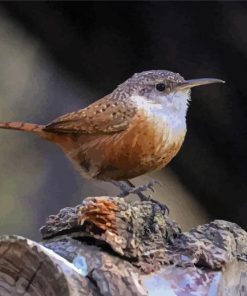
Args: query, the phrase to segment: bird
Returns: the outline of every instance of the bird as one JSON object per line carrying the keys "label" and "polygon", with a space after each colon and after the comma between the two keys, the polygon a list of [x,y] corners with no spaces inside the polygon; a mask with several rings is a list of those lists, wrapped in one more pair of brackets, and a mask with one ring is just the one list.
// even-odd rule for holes
{"label": "bird", "polygon": [[186,116],[191,96],[191,91],[193,87],[215,83],[224,83],[222,79],[210,78],[204,78],[185,80],[180,74],[165,70],[150,70],[135,74],[118,86],[109,94],[91,104],[85,108],[63,115],[45,125],[21,122],[0,122],[0,128],[24,131],[33,133],[58,145],[79,170],[83,177],[111,182],[122,190],[121,196],[125,196],[131,193],[136,193],[142,198],[147,197],[141,192],[154,186],[155,181],[136,188],[131,181],[132,178],[163,168],[174,158],[182,146],[187,131],[186,122]]}

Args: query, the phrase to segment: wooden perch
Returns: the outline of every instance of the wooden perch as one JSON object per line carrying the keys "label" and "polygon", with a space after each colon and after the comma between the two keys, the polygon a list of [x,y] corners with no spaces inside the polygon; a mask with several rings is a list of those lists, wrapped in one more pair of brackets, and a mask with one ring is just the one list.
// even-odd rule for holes
{"label": "wooden perch", "polygon": [[126,296],[163,295],[247,295],[247,233],[234,223],[218,220],[197,227],[188,232],[182,233],[179,226],[168,215],[162,205],[153,201],[137,201],[131,204],[127,202],[122,198],[98,197],[84,199],[82,204],[72,208],[64,208],[56,215],[49,216],[45,225],[41,228],[42,242],[37,243],[18,236],[1,236],[0,241],[0,296],[19,295],[31,296],[36,295],[61,295],[65,296],[88,295]]}

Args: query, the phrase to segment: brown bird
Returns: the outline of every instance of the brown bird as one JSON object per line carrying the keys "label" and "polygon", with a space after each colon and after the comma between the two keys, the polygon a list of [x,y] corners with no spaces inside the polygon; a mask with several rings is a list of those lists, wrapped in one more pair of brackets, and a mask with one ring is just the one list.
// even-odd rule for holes
{"label": "brown bird", "polygon": [[[140,193],[140,191],[129,188],[134,185],[127,180],[161,168],[168,164],[181,148],[186,132],[186,115],[190,97],[190,91],[192,87],[214,83],[223,83],[224,81],[212,78],[186,80],[179,74],[164,70],[153,70],[135,74],[120,85],[111,93],[83,109],[64,115],[45,125],[17,122],[6,122],[0,123],[0,128],[19,130],[34,133],[59,145],[67,156],[86,177],[107,181],[112,181],[115,185],[119,185],[125,192],[121,195],[126,195],[130,192]],[[129,190],[115,181],[127,181]],[[152,187],[151,183],[138,189],[143,190]]]}

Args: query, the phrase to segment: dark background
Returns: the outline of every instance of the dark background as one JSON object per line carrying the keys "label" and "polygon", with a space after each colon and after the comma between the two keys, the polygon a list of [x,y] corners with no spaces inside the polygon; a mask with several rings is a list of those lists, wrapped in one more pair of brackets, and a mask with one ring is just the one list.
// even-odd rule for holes
{"label": "dark background", "polygon": [[[64,80],[58,84],[50,82],[50,93],[45,102],[31,108],[43,109],[37,114],[29,113],[21,118],[22,110],[20,105],[19,117],[12,118],[46,123],[59,115],[81,107],[112,91],[116,85],[122,82],[135,72],[151,69],[165,69],[178,72],[186,78],[214,77],[226,80],[226,85],[215,85],[193,89],[192,100],[188,115],[188,132],[182,150],[169,166],[185,189],[196,198],[212,218],[220,218],[234,221],[247,229],[247,196],[246,173],[247,161],[246,157],[247,145],[246,135],[247,125],[247,84],[246,80],[247,58],[247,3],[213,2],[136,2],[114,3],[94,2],[90,3],[80,2],[14,3],[4,2],[0,7],[5,17],[23,32],[25,36],[45,52],[56,74],[49,76],[48,81],[53,81],[55,75],[62,75]],[[64,161],[62,153],[55,149],[50,152],[50,144],[26,138],[40,154],[47,154],[49,173],[41,187],[50,185],[49,190],[37,195],[39,199],[32,205],[40,210],[34,214],[39,217],[37,224],[49,213],[65,205],[66,198],[79,182],[69,163]],[[72,84],[76,94],[72,96],[64,87],[64,81],[68,84]],[[12,141],[5,134],[5,141]],[[33,232],[26,232],[22,232],[33,236]],[[22,137],[18,136],[18,146]],[[33,179],[33,171],[28,178]],[[84,91],[79,88],[83,83]],[[35,154],[32,159],[38,159]]]}

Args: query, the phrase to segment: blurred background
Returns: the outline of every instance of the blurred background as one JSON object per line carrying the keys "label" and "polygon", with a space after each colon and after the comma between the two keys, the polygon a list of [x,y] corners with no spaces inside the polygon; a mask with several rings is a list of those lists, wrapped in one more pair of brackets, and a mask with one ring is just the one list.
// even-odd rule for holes
{"label": "blurred background", "polygon": [[[247,57],[247,3],[211,2],[128,2],[122,3],[50,2],[42,3],[0,2],[0,121],[18,120],[44,124],[65,113],[84,107],[108,93],[135,72],[152,69],[165,69],[178,72],[186,78],[215,77],[226,80],[226,85],[213,85],[193,89],[192,100],[188,115],[188,133],[181,151],[171,164],[162,171],[135,179],[134,184],[141,184],[153,178],[160,179],[164,186],[156,188],[155,198],[163,201],[170,207],[172,216],[186,229],[214,218],[230,220],[247,229],[247,191],[246,176],[247,160],[246,156],[247,146],[247,85],[246,81]],[[0,233],[15,233],[39,240],[39,228],[49,214],[56,213],[60,208],[77,204],[86,196],[116,194],[117,190],[108,183],[85,181],[80,177],[58,147],[33,135],[0,129]]]}

